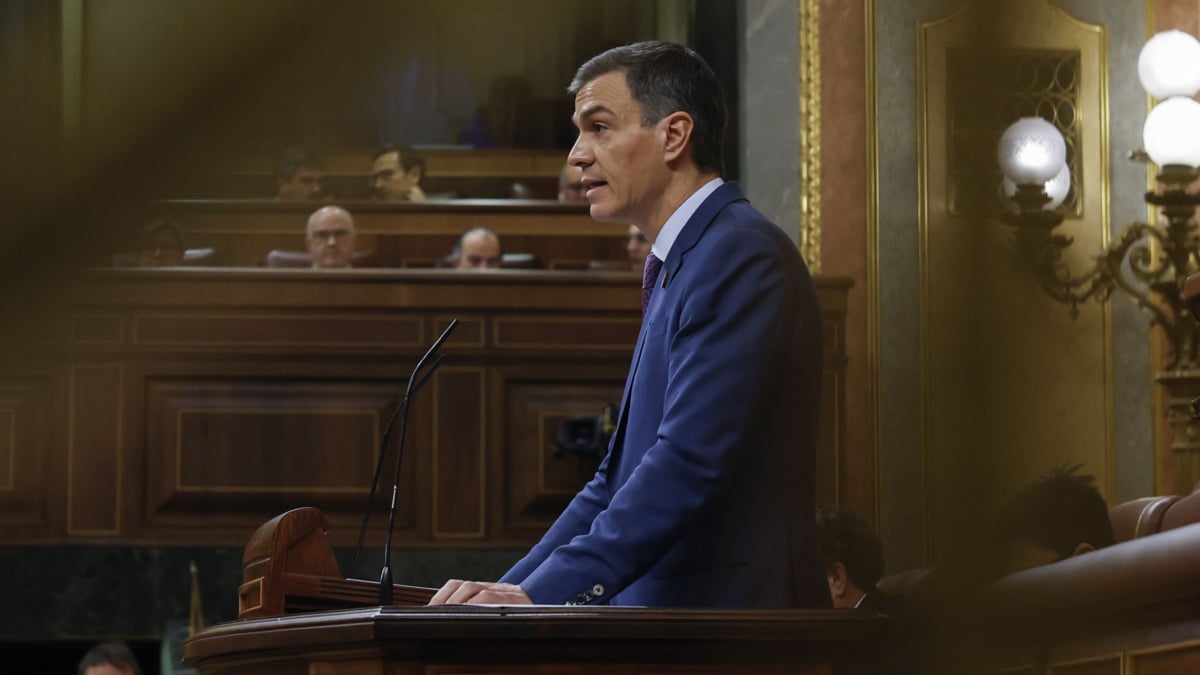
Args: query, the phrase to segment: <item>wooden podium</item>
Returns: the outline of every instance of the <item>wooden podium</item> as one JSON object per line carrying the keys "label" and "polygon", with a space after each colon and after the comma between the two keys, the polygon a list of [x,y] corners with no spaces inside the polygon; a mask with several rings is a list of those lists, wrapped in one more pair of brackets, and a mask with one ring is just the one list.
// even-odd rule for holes
{"label": "wooden podium", "polygon": [[[284,614],[378,604],[379,582],[343,578],[326,537],[329,522],[323,513],[313,507],[301,507],[281,514],[258,528],[245,548],[243,558],[243,581],[238,591],[239,619],[280,616]],[[436,589],[395,584],[393,594],[394,604],[404,606],[423,606],[432,598]]]}
{"label": "wooden podium", "polygon": [[378,607],[378,583],[342,578],[325,537],[328,522],[319,510],[303,507],[282,514],[256,530],[244,552],[244,580],[239,590],[239,620],[208,628],[187,639],[183,646],[183,661],[203,674],[312,675],[458,675],[528,673],[703,675],[781,674],[866,675],[879,671],[879,653],[888,625],[882,616],[851,610],[697,610],[562,606],[425,606],[434,589],[396,585],[396,606]]}
{"label": "wooden podium", "polygon": [[878,651],[887,619],[853,610],[761,611],[658,610],[645,608],[528,606],[375,607],[232,622],[211,627],[186,640],[183,647],[184,662],[204,675],[286,675],[489,675],[521,673],[591,675],[755,675],[760,674],[863,675],[879,672]]}

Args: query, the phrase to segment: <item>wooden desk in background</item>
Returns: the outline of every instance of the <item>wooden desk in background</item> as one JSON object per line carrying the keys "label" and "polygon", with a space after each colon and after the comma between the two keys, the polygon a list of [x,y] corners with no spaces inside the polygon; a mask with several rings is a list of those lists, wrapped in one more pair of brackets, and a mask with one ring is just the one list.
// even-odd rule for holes
{"label": "wooden desk in background", "polygon": [[[357,249],[375,251],[376,265],[389,268],[432,267],[437,259],[449,253],[462,233],[473,227],[486,226],[499,234],[505,252],[535,254],[547,269],[586,269],[590,261],[626,260],[626,225],[595,222],[588,214],[588,207],[548,201],[490,199],[390,204],[377,202],[337,202],[353,214],[358,234]],[[159,212],[178,221],[184,230],[187,246],[193,248],[213,247],[216,251],[216,264],[231,266],[258,266],[271,249],[304,250],[307,217],[323,203],[287,203],[259,200],[170,200],[159,203]]]}
{"label": "wooden desk in background", "polygon": [[[296,506],[317,506],[330,517],[334,546],[352,545],[374,469],[383,426],[402,395],[406,376],[426,347],[453,317],[461,323],[444,348],[445,364],[413,403],[406,445],[396,537],[398,546],[524,547],[536,541],[592,472],[598,459],[551,452],[560,424],[569,417],[599,416],[605,403],[618,403],[641,318],[638,274],[631,273],[522,271],[194,269],[103,270],[84,274],[66,295],[66,310],[10,324],[0,371],[0,439],[0,486],[0,543],[79,542],[243,546],[250,532],[273,516]],[[836,503],[836,478],[843,460],[846,279],[817,279],[825,320],[826,365],[818,474],[818,498]],[[370,541],[378,545],[383,521],[377,517]]]}

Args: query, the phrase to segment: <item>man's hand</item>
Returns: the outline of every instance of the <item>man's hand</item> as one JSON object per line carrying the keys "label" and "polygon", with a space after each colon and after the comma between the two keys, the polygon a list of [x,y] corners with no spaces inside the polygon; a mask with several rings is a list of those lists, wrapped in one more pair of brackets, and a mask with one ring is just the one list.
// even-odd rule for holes
{"label": "man's hand", "polygon": [[490,582],[476,582],[451,579],[442,586],[430,601],[428,605],[457,604],[532,604],[532,602],[520,586],[513,584]]}

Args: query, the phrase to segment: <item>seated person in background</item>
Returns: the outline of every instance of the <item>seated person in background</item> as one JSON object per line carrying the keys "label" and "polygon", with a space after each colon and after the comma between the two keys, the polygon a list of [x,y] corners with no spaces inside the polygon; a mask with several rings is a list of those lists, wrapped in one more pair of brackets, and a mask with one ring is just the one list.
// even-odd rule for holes
{"label": "seated person in background", "polygon": [[817,545],[818,553],[824,567],[834,608],[880,607],[891,599],[875,587],[883,572],[883,552],[879,539],[863,519],[853,512],[833,509],[827,506],[820,506],[817,510]]}
{"label": "seated person in background", "polygon": [[420,185],[424,170],[424,160],[409,148],[404,146],[389,146],[379,150],[374,158],[371,181],[371,188],[375,198],[390,202],[417,202],[424,201],[426,197]]}
{"label": "seated person in background", "polygon": [[127,646],[121,642],[105,642],[96,645],[90,649],[80,661],[77,668],[77,675],[141,675],[141,667]]}
{"label": "seated person in background", "polygon": [[882,649],[880,661],[883,673],[928,674],[926,634],[928,627],[927,618],[904,597],[887,595],[876,587],[884,568],[882,545],[878,537],[861,516],[848,510],[837,510],[827,506],[819,506],[816,511],[817,527],[817,551],[824,567],[833,605],[837,609],[864,608],[874,610],[892,619],[892,627]]}
{"label": "seated person in background", "polygon": [[[925,607],[957,607],[964,604],[969,611],[980,587],[1007,575],[1053,563],[1111,545],[1115,540],[1106,502],[1093,483],[1093,476],[1076,474],[1080,466],[1055,468],[1022,489],[986,524],[963,534],[964,540],[947,552],[946,558],[920,580],[917,602]],[[951,612],[952,621],[959,621],[962,615]]]}
{"label": "seated person in background", "polygon": [[630,225],[628,229],[627,238],[627,250],[629,258],[631,271],[642,273],[645,267],[645,262],[647,257],[651,251],[652,244],[642,232],[636,226]]}
{"label": "seated person in background", "polygon": [[461,236],[455,248],[458,254],[455,266],[458,269],[494,269],[501,267],[502,251],[499,236],[489,229],[484,227],[477,227],[469,230]]}
{"label": "seated person in background", "polygon": [[1070,467],[1058,467],[1035,481],[1012,498],[1000,514],[998,525],[997,541],[1000,547],[997,574],[1003,575],[1052,563],[1112,545],[1115,540],[1106,502],[1096,487],[1092,475],[1075,474],[1080,465]]}
{"label": "seated person in background", "polygon": [[558,182],[558,194],[557,198],[560,203],[588,203],[585,189],[582,183],[582,168],[566,162],[560,171]]}
{"label": "seated person in background", "polygon": [[327,269],[350,268],[355,245],[355,227],[351,214],[343,208],[336,206],[327,206],[316,210],[310,216],[307,223],[307,248],[312,257],[314,269]]}
{"label": "seated person in background", "polygon": [[323,164],[320,158],[306,148],[298,146],[291,146],[283,150],[276,159],[275,176],[277,187],[276,199],[280,201],[314,201],[320,199],[322,192]]}
{"label": "seated person in background", "polygon": [[179,227],[174,221],[167,219],[160,219],[152,222],[145,227],[141,235],[137,259],[137,266],[144,267],[178,266],[182,264],[185,250],[182,233]]}

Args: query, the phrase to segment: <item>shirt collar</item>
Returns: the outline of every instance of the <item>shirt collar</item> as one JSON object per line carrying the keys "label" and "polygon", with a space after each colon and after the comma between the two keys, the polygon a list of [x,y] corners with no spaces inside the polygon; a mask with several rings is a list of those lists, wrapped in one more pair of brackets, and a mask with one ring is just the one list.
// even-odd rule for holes
{"label": "shirt collar", "polygon": [[665,262],[674,242],[683,228],[706,198],[725,182],[719,177],[711,180],[699,188],[680,205],[667,220],[658,234],[652,246],[652,254],[660,260]]}

